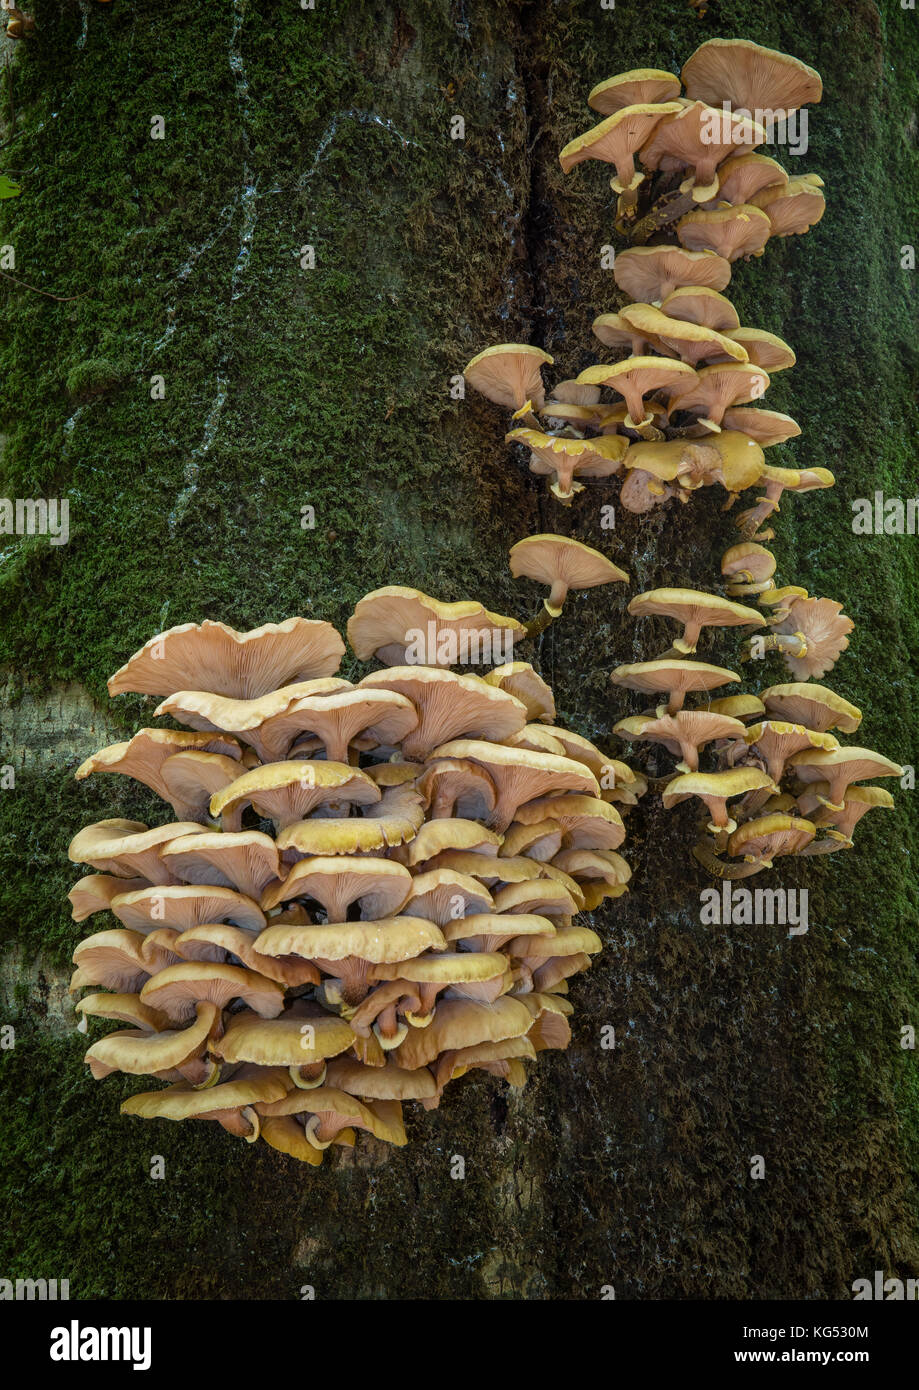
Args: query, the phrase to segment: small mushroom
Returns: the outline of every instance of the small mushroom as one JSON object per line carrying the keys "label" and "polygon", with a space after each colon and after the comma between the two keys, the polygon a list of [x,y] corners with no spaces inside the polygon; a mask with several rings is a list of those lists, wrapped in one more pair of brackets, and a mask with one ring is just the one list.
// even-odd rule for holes
{"label": "small mushroom", "polygon": [[657,589],[632,597],[627,608],[633,616],[661,616],[671,618],[683,624],[682,635],[676,638],[670,651],[663,655],[678,657],[695,653],[702,628],[707,627],[764,626],[764,619],[755,611],[714,594],[686,589]]}
{"label": "small mushroom", "polygon": [[628,582],[628,575],[596,550],[570,538],[553,534],[541,534],[528,537],[512,546],[510,552],[510,568],[514,577],[524,576],[550,587],[550,593],[543,603],[543,610],[527,627],[527,636],[534,637],[560,615],[569,591],[585,589],[612,582]]}
{"label": "small mushroom", "polygon": [[490,400],[514,411],[515,415],[541,409],[544,402],[545,391],[540,369],[543,364],[553,365],[553,358],[538,347],[524,344],[501,344],[484,350],[474,357],[462,371],[468,384]]}
{"label": "small mushroom", "polygon": [[686,694],[691,691],[707,691],[741,679],[737,674],[724,668],[706,663],[668,658],[618,666],[611,675],[612,684],[653,694],[667,693],[667,702],[657,707],[657,718],[666,713],[674,715],[682,708]]}

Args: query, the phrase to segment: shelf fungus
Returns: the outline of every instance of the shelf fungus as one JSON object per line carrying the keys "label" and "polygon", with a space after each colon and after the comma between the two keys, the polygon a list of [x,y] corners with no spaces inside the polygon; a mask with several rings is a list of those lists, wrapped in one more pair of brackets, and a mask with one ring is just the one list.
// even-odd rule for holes
{"label": "shelf fungus", "polygon": [[[588,967],[602,942],[576,916],[626,892],[631,870],[619,851],[627,835],[622,814],[646,788],[639,775],[580,735],[557,726],[552,689],[527,662],[503,662],[483,676],[454,673],[437,639],[469,625],[478,636],[523,626],[474,604],[441,605],[414,590],[395,587],[361,599],[348,630],[355,653],[389,663],[354,683],[335,674],[345,644],[329,625],[297,618],[242,634],[215,622],[183,626],[152,639],[112,679],[113,692],[136,690],[163,698],[157,713],[192,723],[195,730],[151,729],[88,759],[77,772],[80,781],[106,770],[139,780],[162,800],[161,825],[114,817],[88,826],[73,837],[69,857],[90,870],[69,893],[75,921],[93,919],[97,929],[76,947],[71,985],[82,1026],[120,1025],[93,1038],[85,1059],[97,1080],[119,1072],[149,1086],[123,1103],[122,1113],[149,1119],[213,1120],[230,1134],[315,1166],[329,1147],[359,1142],[406,1143],[403,1104],[435,1108],[451,1084],[473,1070],[519,1088],[540,1051],[569,1046],[569,979]],[[552,603],[570,589],[625,578],[607,559],[574,541],[552,536],[525,543],[521,570],[550,585]],[[409,665],[409,627],[432,622],[437,660]]]}

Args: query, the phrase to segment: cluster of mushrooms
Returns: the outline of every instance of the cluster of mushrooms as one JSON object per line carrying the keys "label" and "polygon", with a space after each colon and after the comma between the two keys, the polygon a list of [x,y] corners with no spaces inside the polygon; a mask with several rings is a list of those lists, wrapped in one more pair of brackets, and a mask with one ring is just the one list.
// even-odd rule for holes
{"label": "cluster of mushrooms", "polygon": [[634,513],[647,513],[671,497],[687,503],[699,487],[718,485],[725,489],[727,510],[748,487],[764,488],[760,502],[737,519],[743,535],[768,540],[757,528],[776,510],[783,491],[804,492],[833,485],[827,469],[796,470],[768,465],[764,450],[802,433],[791,417],[755,404],[764,397],[771,375],[794,365],[795,353],[781,337],[743,324],[725,294],[734,260],[761,255],[769,238],[806,232],[824,213],[822,182],[815,174],[791,178],[777,161],[755,150],[768,133],[745,112],[761,110],[781,119],[823,94],[816,71],[794,58],[743,40],[711,40],[697,49],[678,77],[661,70],[633,70],[603,81],[590,93],[589,104],[606,118],[563,148],[559,159],[565,171],[590,158],[614,165],[619,208],[616,226],[633,244],[614,259],[615,282],[634,302],[594,319],[593,334],[620,360],[590,366],[574,379],[560,381],[547,398],[541,371],[554,359],[537,346],[502,343],[474,356],[463,373],[470,386],[513,413],[506,442],[527,448],[532,472],[551,477],[550,493],[567,506],[589,481],[623,473],[620,503]]}
{"label": "cluster of mushrooms", "polygon": [[[728,552],[725,558],[729,594],[757,595],[760,605],[785,613],[780,622],[720,594],[684,589],[660,589],[636,596],[628,606],[634,616],[672,619],[683,625],[681,633],[659,659],[617,667],[611,678],[615,685],[648,694],[659,703],[639,714],[619,720],[612,731],[627,741],[653,743],[679,759],[672,775],[660,779],[663,804],[668,809],[695,797],[704,806],[695,856],[709,872],[723,879],[746,878],[769,868],[780,856],[825,854],[852,848],[855,823],[872,808],[893,808],[893,797],[882,787],[857,785],[871,778],[902,776],[903,769],[886,757],[862,746],[842,746],[832,730],[852,735],[863,718],[857,707],[810,678],[828,671],[847,644],[852,621],[839,615],[839,605],[824,599],[811,599],[796,585],[780,590],[741,567],[746,557]],[[768,627],[774,631],[762,640],[763,650],[781,650],[792,679],[759,692],[712,697],[712,693],[741,680],[734,671],[693,658],[703,629],[730,627]],[[696,708],[684,708],[686,695],[697,691],[703,700]],[[737,546],[735,550],[767,553],[759,546]]]}
{"label": "cluster of mushrooms", "polygon": [[[69,858],[92,869],[69,893],[75,921],[106,913],[115,919],[78,944],[71,986],[80,1015],[128,1025],[93,1042],[85,1057],[96,1079],[117,1072],[167,1083],[128,1098],[122,1113],[176,1120],[213,1119],[231,1133],[316,1165],[330,1143],[352,1145],[359,1128],[398,1146],[406,1143],[402,1101],[436,1108],[448,1082],[480,1067],[521,1087],[527,1059],[569,1042],[567,980],[590,964],[601,940],[575,916],[625,892],[631,870],[618,852],[626,831],[622,816],[646,787],[642,778],[583,738],[556,725],[552,692],[528,662],[509,662],[481,676],[457,674],[436,657],[459,627],[483,641],[515,622],[470,604],[442,605],[418,591],[393,586],[362,598],[347,627],[354,655],[385,663],[356,684],[337,676],[345,645],[331,624],[299,617],[240,633],[216,621],[175,627],[151,639],[108,681],[111,695],[132,691],[162,697],[155,713],[184,727],[149,727],[85,760],[75,776],[121,773],[155,791],[172,815],[159,825],[110,818],[87,826],[71,841]],[[422,621],[430,623],[435,653],[429,664],[405,664],[407,633]]]}

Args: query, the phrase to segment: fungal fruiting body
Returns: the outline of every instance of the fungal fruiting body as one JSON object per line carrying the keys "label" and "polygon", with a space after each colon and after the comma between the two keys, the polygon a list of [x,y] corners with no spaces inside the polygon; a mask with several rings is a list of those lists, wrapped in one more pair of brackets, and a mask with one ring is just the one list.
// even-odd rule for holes
{"label": "fungal fruiting body", "polygon": [[577,915],[627,891],[623,814],[645,787],[639,776],[587,740],[556,725],[551,691],[527,662],[506,662],[483,676],[455,673],[447,664],[406,662],[408,619],[433,623],[433,649],[444,654],[464,622],[478,640],[519,624],[472,604],[446,606],[412,590],[392,589],[361,599],[348,626],[353,649],[388,663],[355,684],[336,675],[345,645],[330,624],[297,618],[241,634],[219,623],[188,624],[153,637],[108,683],[112,694],[134,690],[163,697],[155,712],[187,727],[147,729],[86,759],[77,779],[112,772],[140,781],[158,795],[174,819],[158,825],[113,818],[88,826],[73,839],[69,857],[91,869],[70,893],[75,920],[106,916],[75,951],[72,983],[81,1015],[128,1025],[93,1042],[85,1057],[97,1079],[117,1071],[161,1083],[126,1100],[123,1113],[151,1118],[217,1120],[228,1132],[317,1165],[329,1144],[353,1144],[357,1129],[404,1145],[403,1100],[436,1108],[448,1083],[479,1067],[520,1087],[538,1050],[566,1047],[570,1038],[568,980],[589,965],[601,939]]}

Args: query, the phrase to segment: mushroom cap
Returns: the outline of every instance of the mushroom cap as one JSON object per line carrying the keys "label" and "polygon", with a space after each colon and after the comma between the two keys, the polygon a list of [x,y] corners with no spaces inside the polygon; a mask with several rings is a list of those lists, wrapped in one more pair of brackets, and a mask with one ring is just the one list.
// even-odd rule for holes
{"label": "mushroom cap", "polygon": [[341,637],[330,623],[293,617],[278,624],[268,623],[242,634],[224,623],[207,620],[200,624],[184,624],[154,636],[107,681],[111,696],[128,691],[164,696],[197,688],[238,699],[255,699],[290,683],[331,675],[337,670],[345,650]]}
{"label": "mushroom cap", "polygon": [[171,1019],[184,1020],[194,1017],[196,1006],[205,1000],[223,1009],[234,999],[241,998],[255,1013],[264,1018],[276,1018],[284,1006],[284,988],[277,983],[247,969],[224,963],[192,961],[165,967],[150,978],[140,990],[141,1001],[166,1013]]}
{"label": "mushroom cap", "polygon": [[165,760],[161,768],[161,777],[164,788],[163,794],[172,806],[177,816],[202,821],[207,820],[210,798],[237,779],[244,765],[233,757],[196,750],[178,752]]}
{"label": "mushroom cap", "polygon": [[752,574],[754,582],[760,582],[771,578],[775,571],[776,563],[774,554],[757,542],[741,542],[724,552],[721,562],[721,574],[727,577],[740,573]]}
{"label": "mushroom cap", "polygon": [[434,1061],[440,1053],[491,1041],[520,1036],[528,1031],[531,1023],[530,1012],[518,1001],[506,995],[490,1004],[467,999],[446,1000],[438,1004],[433,1021],[426,1029],[413,1028],[392,1055],[398,1065],[411,1070]]}
{"label": "mushroom cap", "polygon": [[[665,388],[691,390],[697,375],[692,366],[677,359],[649,356],[630,356],[617,363],[596,365],[588,368],[579,375],[577,380],[606,386],[625,398],[632,410],[631,399]],[[633,422],[637,425],[643,423],[640,417]]]}
{"label": "mushroom cap", "polygon": [[564,588],[565,592],[590,588],[612,582],[628,582],[628,575],[599,552],[572,538],[554,534],[536,534],[517,542],[510,548],[510,566],[512,575],[516,578],[523,576],[552,587]]}
{"label": "mushroom cap", "polygon": [[[313,1166],[321,1166],[323,1154],[307,1137],[304,1126],[293,1116],[264,1116],[259,1119],[259,1137],[276,1150],[300,1161],[304,1161]],[[345,1137],[350,1135],[353,1143],[353,1131],[345,1130],[336,1135],[335,1143],[345,1142]]]}
{"label": "mushroom cap", "polygon": [[713,689],[728,683],[740,682],[740,678],[736,673],[716,665],[702,662],[666,658],[645,662],[621,665],[612,672],[611,679],[614,684],[648,693],[658,693],[666,691],[696,691]]}
{"label": "mushroom cap", "polygon": [[622,842],[626,832],[621,817],[615,806],[600,799],[576,794],[563,794],[544,797],[518,808],[517,819],[521,825],[536,825],[546,819],[555,822],[562,832],[562,846],[566,848],[617,849]]}
{"label": "mushroom cap", "polygon": [[391,1101],[377,1101],[375,1105],[365,1104],[355,1096],[327,1085],[311,1090],[292,1090],[279,1100],[265,1103],[259,1107],[259,1112],[271,1117],[305,1113],[330,1118],[343,1128],[346,1124],[369,1131],[377,1138],[401,1146],[407,1142],[399,1103]]}
{"label": "mushroom cap", "polygon": [[577,490],[573,480],[579,476],[606,477],[619,471],[622,458],[628,446],[626,438],[618,435],[604,435],[586,439],[570,439],[563,436],[552,436],[530,428],[518,428],[505,435],[505,442],[514,442],[530,447],[530,471],[539,475],[554,475],[556,479],[551,490],[560,500],[568,500]]}
{"label": "mushroom cap", "polygon": [[141,1116],[145,1118],[161,1118],[177,1120],[203,1116],[217,1110],[235,1109],[258,1102],[265,1103],[281,1099],[288,1092],[289,1084],[280,1071],[272,1071],[241,1078],[237,1077],[204,1090],[193,1090],[182,1084],[132,1096],[121,1104],[121,1113]]}
{"label": "mushroom cap", "polygon": [[161,849],[175,836],[187,836],[189,841],[205,831],[202,826],[194,822],[179,822],[148,829],[145,824],[121,819],[109,819],[86,826],[74,837],[69,846],[68,856],[72,862],[85,863],[102,872],[125,878],[142,877],[152,884],[173,882],[171,865],[161,859]]}
{"label": "mushroom cap", "polygon": [[254,829],[237,832],[211,832],[195,826],[196,833],[185,833],[184,826],[164,827],[179,832],[162,847],[163,862],[175,877],[187,883],[220,886],[234,890],[257,900],[268,886],[282,876],[279,851],[270,836]]}
{"label": "mushroom cap", "polygon": [[310,960],[341,961],[352,957],[375,964],[408,960],[428,949],[443,950],[446,943],[440,929],[432,922],[414,916],[396,916],[373,921],[368,921],[303,925],[291,924],[269,925],[257,938],[256,949],[266,955],[297,955]]}
{"label": "mushroom cap", "polygon": [[704,410],[706,418],[717,425],[722,424],[725,411],[735,404],[761,399],[769,387],[769,379],[762,367],[742,361],[728,361],[711,367],[701,367],[689,387],[670,399],[670,414],[675,410]]}
{"label": "mushroom cap", "polygon": [[650,170],[690,167],[694,172],[695,198],[714,197],[718,190],[717,165],[742,144],[751,148],[766,141],[766,130],[748,115],[724,111],[719,103],[716,109],[699,100],[686,100],[679,103],[677,110],[658,122],[640,152],[642,164]]}
{"label": "mushroom cap", "polygon": [[543,364],[552,365],[554,359],[540,348],[531,345],[510,343],[497,345],[486,349],[473,357],[463,370],[463,374],[469,385],[492,401],[515,411],[521,408],[529,401],[538,409],[543,406],[545,391],[540,369]]}
{"label": "mushroom cap", "polygon": [[719,181],[718,200],[736,204],[751,202],[752,196],[768,187],[783,186],[788,182],[788,174],[777,161],[760,152],[753,151],[728,158],[718,168]]}
{"label": "mushroom cap", "polygon": [[835,779],[845,790],[852,783],[883,776],[903,777],[903,768],[885,756],[866,748],[855,746],[839,746],[830,749],[808,748],[790,757],[788,765],[803,782]]}
{"label": "mushroom cap", "polygon": [[266,921],[257,903],[242,893],[224,887],[207,884],[179,884],[175,885],[156,885],[118,895],[111,900],[111,912],[130,930],[146,933],[162,925],[172,926],[181,931],[206,922],[230,921],[248,930],[260,930]]}
{"label": "mushroom cap", "polygon": [[398,745],[417,723],[417,712],[411,701],[392,689],[372,690],[349,688],[328,693],[307,695],[296,700],[285,710],[264,721],[259,730],[259,740],[267,760],[285,759],[295,740],[307,734],[318,738],[329,761],[346,762],[349,746],[358,736],[377,744]]}
{"label": "mushroom cap", "polygon": [[618,74],[599,83],[592,89],[588,97],[588,106],[602,114],[608,115],[629,106],[636,105],[673,102],[680,95],[681,87],[679,79],[672,73],[658,69],[637,69]]}
{"label": "mushroom cap", "polygon": [[173,803],[173,795],[164,778],[163,767],[168,760],[182,752],[195,751],[213,753],[236,760],[240,757],[241,749],[235,741],[228,736],[166,729],[140,729],[130,740],[110,745],[96,752],[81,763],[74,775],[77,780],[82,780],[96,772],[109,772],[127,776],[150,788],[164,800]]}
{"label": "mushroom cap", "polygon": [[580,763],[566,757],[491,744],[475,740],[458,740],[446,744],[435,750],[431,758],[467,758],[485,768],[498,790],[498,803],[490,821],[500,830],[506,829],[519,806],[542,795],[568,790],[595,796],[599,794],[598,785],[593,775]]}
{"label": "mushroom cap", "polygon": [[[435,819],[424,823],[408,847],[406,855],[409,864],[413,867],[449,850],[474,851],[481,855],[496,856],[501,842],[501,836],[477,822],[456,816]],[[436,750],[432,757],[438,756]]]}
{"label": "mushroom cap", "polygon": [[708,101],[719,107],[726,100],[734,108],[769,111],[776,115],[796,110],[806,103],[821,101],[822,83],[819,73],[802,61],[784,53],[761,46],[748,40],[713,38],[702,44],[684,64],[681,76],[688,97]]}
{"label": "mushroom cap", "polygon": [[549,935],[537,936],[527,934],[509,941],[505,948],[508,956],[529,961],[544,960],[559,956],[563,957],[580,953],[597,954],[602,950],[602,941],[594,931],[584,926],[562,927]]}
{"label": "mushroom cap", "polygon": [[[628,610],[634,617],[661,616],[673,618],[687,625],[730,627],[737,626],[764,626],[763,616],[752,609],[725,599],[720,595],[696,590],[661,588],[637,595],[630,600]],[[673,646],[688,654],[695,650],[695,643],[681,643],[683,639],[677,639]]]}
{"label": "mushroom cap", "polygon": [[722,714],[728,717],[735,718],[742,722],[748,719],[762,717],[765,713],[765,707],[760,697],[746,693],[708,701],[706,707],[710,712]]}
{"label": "mushroom cap", "polygon": [[[494,808],[497,793],[487,773],[476,765],[465,760],[446,759],[433,764],[416,783],[418,789],[425,798],[435,820],[451,814],[463,819],[479,820],[487,817]],[[519,734],[507,741],[515,744]],[[560,745],[556,751],[562,752]]]}
{"label": "mushroom cap", "polygon": [[855,627],[853,621],[842,613],[842,604],[825,598],[794,598],[791,603],[786,617],[772,628],[778,634],[801,634],[806,642],[804,656],[797,656],[786,650],[782,654],[791,673],[798,681],[822,676],[834,665],[838,657],[849,645],[847,634]]}
{"label": "mushroom cap", "polygon": [[595,159],[616,165],[617,175],[613,185],[619,193],[632,186],[634,172],[634,154],[645,145],[655,128],[663,119],[674,115],[683,109],[680,102],[634,104],[616,110],[597,125],[569,142],[560,152],[559,161],[563,172],[567,173],[575,166],[588,159]]}
{"label": "mushroom cap", "polygon": [[479,880],[467,873],[446,865],[414,875],[410,896],[402,908],[403,915],[420,916],[442,927],[471,912],[489,911],[493,904],[492,896]]}
{"label": "mushroom cap", "polygon": [[728,842],[728,853],[733,856],[743,855],[745,859],[763,862],[767,868],[774,857],[797,854],[814,839],[816,828],[812,821],[782,813],[770,813],[745,822],[733,831]]}
{"label": "mushroom cap", "polygon": [[[243,966],[287,987],[319,983],[321,977],[318,969],[310,963],[299,960],[280,960],[260,954],[255,948],[258,933],[222,923],[205,923],[179,934],[173,939],[172,948],[185,960],[198,960],[225,963],[231,955]],[[159,939],[159,933],[150,935]]]}
{"label": "mushroom cap", "polygon": [[691,284],[674,289],[661,304],[661,311],[671,318],[707,327],[723,334],[740,327],[740,320],[736,310],[729,300],[715,290],[697,285]]}
{"label": "mushroom cap", "polygon": [[822,184],[815,175],[806,175],[791,179],[783,186],[763,189],[760,193],[753,195],[753,202],[768,216],[772,235],[785,236],[804,233],[821,220],[826,208],[825,196],[821,190]]}
{"label": "mushroom cap", "polygon": [[462,675],[436,667],[410,666],[395,666],[365,676],[358,689],[394,691],[411,701],[418,713],[418,723],[402,740],[402,756],[423,758],[438,744],[460,736],[475,736],[499,741],[522,728],[527,718],[525,706],[496,682],[473,675]]}
{"label": "mushroom cap", "polygon": [[730,262],[710,251],[690,251],[675,245],[652,246],[632,247],[616,256],[614,268],[614,278],[618,287],[636,301],[658,304],[678,287],[692,285],[706,287],[716,291],[724,290],[731,278]]}
{"label": "mushroom cap", "polygon": [[137,993],[117,993],[97,993],[86,996],[74,1005],[74,1011],[83,1015],[129,1023],[144,1032],[155,1033],[170,1029],[170,1020],[166,1014],[143,1003]]}
{"label": "mushroom cap", "polygon": [[525,707],[527,720],[537,719],[551,723],[556,719],[556,708],[551,688],[528,662],[512,662],[496,667],[484,676],[485,682],[505,692],[520,701]]}
{"label": "mushroom cap", "polygon": [[[366,660],[374,655],[387,666],[403,665],[408,642],[407,634],[412,631],[427,632],[430,622],[436,625],[436,647],[444,631],[489,640],[494,633],[507,631],[513,641],[523,637],[525,629],[517,620],[489,612],[477,601],[442,603],[416,590],[402,586],[387,586],[364,596],[358,603],[347,625],[348,640],[358,659]],[[447,660],[427,663],[441,666],[453,664]]]}
{"label": "mushroom cap", "polygon": [[763,248],[772,232],[770,217],[759,208],[751,204],[739,204],[710,210],[699,209],[688,213],[677,224],[677,234],[681,245],[695,251],[709,250],[732,262],[742,257],[751,255]]}
{"label": "mushroom cap", "polygon": [[556,384],[552,389],[552,399],[547,403],[550,407],[555,404],[575,404],[585,406],[596,405],[600,399],[599,389],[580,385],[577,381],[570,379]]}
{"label": "mushroom cap", "polygon": [[708,327],[685,320],[671,318],[660,309],[644,304],[635,304],[624,307],[619,315],[622,321],[655,342],[662,350],[677,354],[683,362],[695,367],[703,359],[719,360],[724,357],[739,361],[747,361],[746,348],[730,336],[725,336]]}
{"label": "mushroom cap", "polygon": [[152,1032],[135,1029],[112,1033],[98,1040],[89,1048],[84,1059],[92,1068],[94,1076],[99,1079],[114,1071],[138,1075],[170,1070],[202,1053],[210,1035],[217,1027],[220,1013],[214,1004],[201,1001],[191,1012],[192,1023],[185,1028]]}
{"label": "mushroom cap", "polygon": [[769,717],[801,724],[820,733],[836,728],[845,733],[854,733],[861,723],[862,715],[859,709],[831,690],[819,684],[794,682],[772,686],[762,692],[761,699]]}
{"label": "mushroom cap", "polygon": [[726,338],[744,349],[750,362],[773,373],[795,365],[796,355],[787,343],[779,337],[764,330],[742,327],[727,333]]}
{"label": "mushroom cap", "polygon": [[746,728],[742,736],[747,745],[756,750],[765,761],[770,774],[776,782],[780,781],[789,758],[795,753],[811,748],[831,749],[838,746],[838,742],[830,733],[813,731],[800,724],[770,719],[765,719]]}
{"label": "mushroom cap", "polygon": [[367,856],[306,857],[294,864],[284,881],[268,888],[262,899],[263,910],[269,911],[280,904],[299,898],[308,898],[320,903],[329,915],[329,921],[344,920],[348,908],[355,903],[360,903],[362,920],[389,918],[398,913],[408,897],[412,887],[412,877],[404,866],[390,859]]}
{"label": "mushroom cap", "polygon": [[767,788],[777,790],[773,781],[766,772],[756,767],[743,766],[710,773],[697,772],[678,775],[669,782],[662,793],[662,803],[667,810],[693,796],[708,799],[727,800],[750,792]]}
{"label": "mushroom cap", "polygon": [[384,790],[379,803],[362,808],[362,815],[330,818],[315,817],[294,822],[278,832],[276,843],[285,860],[289,862],[301,857],[367,853],[399,846],[413,839],[424,819],[424,800],[412,787],[396,786]]}
{"label": "mushroom cap", "polygon": [[[552,878],[540,877],[506,884],[493,895],[496,912],[501,915],[573,916],[583,905],[565,883]],[[558,865],[559,871],[565,873],[569,882],[574,881],[576,889],[579,883],[563,865]],[[556,867],[555,862],[564,851],[559,851],[550,867]],[[500,930],[500,924],[496,924],[495,930]],[[471,916],[466,922],[472,922]]]}
{"label": "mushroom cap", "polygon": [[508,964],[506,956],[496,952],[448,951],[422,955],[410,960],[376,966],[373,972],[374,979],[382,981],[402,980],[415,983],[447,985],[491,980],[504,974]]}
{"label": "mushroom cap", "polygon": [[157,949],[148,951],[142,935],[127,929],[119,928],[96,933],[78,943],[73,954],[73,962],[78,968],[70,983],[70,992],[90,984],[117,991],[138,991],[149,976],[177,958],[171,953]]}
{"label": "mushroom cap", "polygon": [[791,417],[778,411],[748,406],[734,407],[727,408],[724,414],[723,423],[729,430],[742,432],[765,448],[778,444],[801,434],[801,429]]}
{"label": "mushroom cap", "polygon": [[764,467],[762,478],[763,482],[777,484],[784,490],[800,493],[827,488],[835,485],[835,478],[830,470],[824,468],[802,469],[789,469],[768,465]]}
{"label": "mushroom cap", "polygon": [[337,762],[293,760],[277,762],[257,767],[245,773],[213,796],[210,805],[211,815],[216,818],[252,805],[257,812],[275,821],[280,830],[303,818],[318,806],[329,801],[363,805],[381,800],[381,791],[367,774],[355,767]]}
{"label": "mushroom cap", "polygon": [[684,710],[672,715],[653,716],[641,715],[621,719],[612,730],[627,740],[646,740],[662,744],[672,753],[680,753],[684,745],[693,747],[698,751],[707,743],[724,738],[743,739],[745,726],[734,717],[709,710]]}
{"label": "mushroom cap", "polygon": [[248,1012],[237,1014],[228,1019],[223,1037],[212,1043],[212,1052],[228,1063],[248,1062],[267,1067],[309,1065],[340,1054],[350,1048],[355,1039],[354,1031],[345,1020],[314,1005],[301,1003],[270,1021]]}
{"label": "mushroom cap", "polygon": [[384,1065],[377,1067],[365,1065],[349,1057],[340,1056],[330,1062],[327,1074],[328,1085],[357,1096],[385,1100],[420,1100],[433,1098],[438,1092],[432,1073],[424,1066],[413,1069],[398,1066],[388,1056]]}

